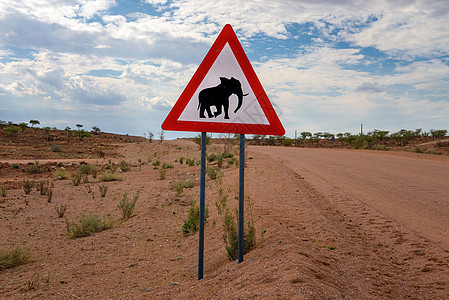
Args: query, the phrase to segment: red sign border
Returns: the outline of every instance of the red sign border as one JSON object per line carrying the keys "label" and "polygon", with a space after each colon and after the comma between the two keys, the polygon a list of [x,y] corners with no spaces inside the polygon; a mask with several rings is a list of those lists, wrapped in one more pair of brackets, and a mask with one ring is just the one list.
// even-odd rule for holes
{"label": "red sign border", "polygon": [[[215,41],[200,65],[161,126],[163,130],[203,132],[246,134],[271,135],[284,135],[285,131],[259,80],[236,35],[231,25],[226,24]],[[228,43],[234,55],[254,93],[270,125],[256,124],[234,123],[182,121],[178,120],[183,111],[205,77],[226,44]]]}

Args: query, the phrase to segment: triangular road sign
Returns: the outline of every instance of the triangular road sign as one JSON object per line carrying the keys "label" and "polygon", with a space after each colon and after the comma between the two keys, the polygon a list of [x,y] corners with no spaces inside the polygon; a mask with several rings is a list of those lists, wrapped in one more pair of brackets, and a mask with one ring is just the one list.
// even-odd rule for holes
{"label": "triangular road sign", "polygon": [[259,80],[248,59],[231,25],[227,24],[223,29],[179,98],[161,126],[163,130],[205,132],[247,134],[270,135],[284,135],[285,131]]}

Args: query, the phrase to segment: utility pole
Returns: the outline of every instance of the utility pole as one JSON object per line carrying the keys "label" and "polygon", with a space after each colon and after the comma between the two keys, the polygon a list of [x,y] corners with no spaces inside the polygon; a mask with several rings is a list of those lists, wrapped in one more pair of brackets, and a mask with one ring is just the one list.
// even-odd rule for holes
{"label": "utility pole", "polygon": [[297,147],[297,130],[295,130],[295,147]]}
{"label": "utility pole", "polygon": [[363,124],[361,124],[360,135],[363,135]]}

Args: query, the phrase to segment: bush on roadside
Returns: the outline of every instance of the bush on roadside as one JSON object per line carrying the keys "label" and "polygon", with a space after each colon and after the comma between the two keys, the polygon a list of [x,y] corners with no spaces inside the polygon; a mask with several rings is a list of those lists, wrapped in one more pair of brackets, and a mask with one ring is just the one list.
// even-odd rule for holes
{"label": "bush on roadside", "polygon": [[[190,235],[198,231],[199,229],[199,208],[193,200],[190,204],[189,209],[189,213],[187,217],[184,221],[182,228],[183,235],[186,236]],[[206,205],[205,210],[205,214],[204,218],[206,222],[209,216],[208,205]]]}
{"label": "bush on roadside", "polygon": [[[219,198],[216,204],[217,209],[219,214],[223,219],[223,226],[224,232],[222,237],[225,244],[225,248],[227,252],[228,256],[230,260],[236,260],[238,257],[238,209],[236,208],[233,213],[227,206],[228,194],[223,192],[223,191],[220,187],[219,194]],[[256,246],[256,231],[253,220],[247,222],[247,225],[244,229],[244,254],[248,253],[252,249]]]}
{"label": "bush on roadside", "polygon": [[91,235],[96,232],[102,231],[113,227],[113,221],[110,219],[101,219],[95,215],[91,215],[89,216],[83,216],[78,223],[76,222],[70,222],[66,217],[65,219],[68,236],[73,239],[76,238],[83,237]]}

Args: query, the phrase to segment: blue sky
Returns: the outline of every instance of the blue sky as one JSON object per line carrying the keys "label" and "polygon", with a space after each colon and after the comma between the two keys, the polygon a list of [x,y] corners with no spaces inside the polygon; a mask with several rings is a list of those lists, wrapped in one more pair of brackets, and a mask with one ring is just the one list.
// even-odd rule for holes
{"label": "blue sky", "polygon": [[[402,129],[449,129],[449,0],[411,1],[385,1],[327,0],[307,1],[291,0],[269,1],[247,0],[243,1],[177,0],[113,1],[26,0],[16,1],[0,0],[0,120],[22,122],[37,118],[43,126],[63,128],[81,123],[87,130],[96,125],[104,131],[126,134],[141,135],[149,131],[159,133],[161,124],[225,24],[232,25],[287,132],[287,136],[293,137],[295,131],[358,133],[361,123],[366,131],[377,129],[395,131]],[[195,133],[167,132],[165,137],[172,138],[197,135]]]}

